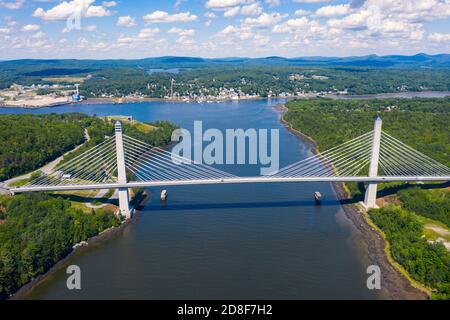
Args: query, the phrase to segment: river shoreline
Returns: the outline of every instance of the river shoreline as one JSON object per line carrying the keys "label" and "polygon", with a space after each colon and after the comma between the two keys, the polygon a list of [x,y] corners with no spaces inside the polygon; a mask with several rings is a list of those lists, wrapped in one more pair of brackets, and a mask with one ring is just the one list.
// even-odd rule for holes
{"label": "river shoreline", "polygon": [[10,296],[8,300],[23,300],[39,285],[60,270],[67,267],[73,256],[86,250],[91,246],[100,244],[114,237],[119,235],[131,224],[138,218],[141,211],[151,199],[151,193],[148,191],[144,191],[143,196],[135,210],[135,212],[132,219],[126,220],[119,226],[110,228],[95,236],[86,240],[88,245],[75,248],[65,257],[54,265],[45,273],[37,277],[27,284],[23,286],[16,292]]}
{"label": "river shoreline", "polygon": [[[346,216],[351,222],[364,242],[364,247],[366,248],[367,256],[371,265],[376,265],[380,267],[382,276],[382,286],[392,300],[424,300],[429,299],[429,295],[421,290],[414,287],[412,283],[390,262],[386,252],[387,243],[382,235],[368,223],[368,216],[358,204],[348,203],[349,195],[344,183],[332,183],[333,188]],[[305,140],[315,155],[319,152],[319,148],[316,142],[311,138],[293,127],[289,122],[285,120],[285,115],[288,109],[285,105],[280,105],[276,108],[281,112],[280,121],[289,131]]]}
{"label": "river shoreline", "polygon": [[59,103],[40,106],[15,106],[4,104],[0,104],[0,109],[10,109],[15,108],[35,110],[34,109],[52,108],[70,105],[83,105],[88,104],[92,105],[99,104],[121,104],[132,103],[155,102],[191,103],[221,103],[233,101],[239,102],[242,101],[254,101],[259,100],[282,99],[290,100],[301,99],[312,99],[323,98],[336,100],[347,99],[363,100],[370,99],[381,99],[396,98],[400,99],[423,98],[444,98],[450,96],[450,91],[418,91],[416,92],[404,92],[384,93],[361,95],[347,95],[327,94],[323,95],[317,94],[306,94],[303,96],[274,96],[269,98],[260,96],[256,97],[246,97],[236,100],[229,98],[223,99],[199,101],[195,99],[178,99],[156,98],[90,98],[77,102],[73,102]]}

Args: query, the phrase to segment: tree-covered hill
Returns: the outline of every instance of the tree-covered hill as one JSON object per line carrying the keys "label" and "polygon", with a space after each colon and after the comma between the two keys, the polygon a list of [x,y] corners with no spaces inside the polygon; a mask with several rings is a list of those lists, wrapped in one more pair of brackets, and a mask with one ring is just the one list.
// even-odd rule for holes
{"label": "tree-covered hill", "polygon": [[68,151],[84,141],[84,132],[86,116],[79,114],[68,114],[60,115],[53,114],[49,115],[0,115],[0,181],[31,171],[40,167]]}
{"label": "tree-covered hill", "polygon": [[285,116],[285,120],[292,124],[294,128],[311,137],[317,142],[321,150],[326,150],[373,130],[374,120],[378,114],[383,118],[383,130],[405,143],[432,158],[450,167],[450,98],[434,99],[414,98],[416,99],[382,99],[360,100],[334,100],[328,99],[296,100],[287,104],[288,110]]}
{"label": "tree-covered hill", "polygon": [[[321,99],[293,101],[287,104],[288,109],[285,118],[293,127],[315,140],[322,151],[326,150],[372,130],[375,117],[379,115],[383,118],[383,129],[387,132],[405,143],[444,164],[450,167],[450,98],[436,99],[416,99],[337,100]],[[430,242],[424,239],[424,225],[417,217],[419,215],[439,221],[448,226],[450,222],[449,201],[449,192],[442,190],[424,190],[413,188],[400,191],[397,205],[370,211],[371,219],[386,235],[391,247],[391,252],[395,260],[403,266],[414,279],[436,290],[432,296],[437,299],[450,299],[450,254],[442,244]],[[358,194],[357,184],[347,184],[352,194]]]}
{"label": "tree-covered hill", "polygon": [[[71,150],[85,141],[85,129],[92,139],[75,152],[65,157],[65,161],[102,142],[107,135],[112,135],[114,131],[114,122],[103,119],[76,113],[69,114],[29,115],[0,115],[0,181],[5,180],[35,170]],[[164,146],[169,143],[172,132],[176,127],[170,123],[163,120],[154,124],[155,130],[148,132],[141,132],[134,125],[124,124],[124,130],[128,135],[156,146]]]}

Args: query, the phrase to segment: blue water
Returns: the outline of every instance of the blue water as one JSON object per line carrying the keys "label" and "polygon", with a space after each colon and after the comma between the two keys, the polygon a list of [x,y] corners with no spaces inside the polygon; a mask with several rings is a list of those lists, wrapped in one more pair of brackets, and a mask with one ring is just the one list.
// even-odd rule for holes
{"label": "blue water", "polygon": [[[382,296],[366,288],[367,256],[360,244],[361,237],[346,218],[329,184],[325,183],[294,184],[189,186],[168,188],[169,198],[167,205],[163,206],[158,198],[161,188],[150,189],[155,195],[144,211],[120,235],[75,254],[68,263],[79,265],[82,271],[82,291],[67,291],[65,270],[61,269],[38,286],[28,295],[29,299],[294,299],[374,299]],[[46,113],[81,112],[92,115],[130,115],[141,121],[169,120],[187,129],[192,129],[195,120],[202,120],[204,128],[233,129],[263,128],[280,130],[280,155],[281,167],[311,156],[310,148],[299,138],[287,130],[279,121],[280,114],[274,106],[283,100],[255,101],[200,104],[150,102],[131,104],[77,105],[31,110],[34,113]],[[259,166],[235,165],[220,168],[242,176],[259,175]],[[324,198],[322,206],[314,206],[314,191],[320,191]],[[30,113],[28,109],[0,109],[0,113]]]}

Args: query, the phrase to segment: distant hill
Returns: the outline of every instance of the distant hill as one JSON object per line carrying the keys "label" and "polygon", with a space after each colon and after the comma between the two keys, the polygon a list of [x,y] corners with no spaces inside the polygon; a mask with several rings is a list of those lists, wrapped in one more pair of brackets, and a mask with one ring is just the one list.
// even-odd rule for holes
{"label": "distant hill", "polygon": [[40,65],[55,66],[60,65],[78,67],[96,67],[125,66],[123,67],[137,66],[145,68],[189,68],[215,66],[308,66],[314,66],[347,67],[351,66],[358,67],[381,68],[450,68],[450,54],[444,54],[430,55],[421,53],[411,56],[396,55],[380,56],[376,55],[345,57],[307,57],[287,58],[274,56],[259,58],[232,57],[228,58],[209,59],[198,57],[183,57],[171,56],[129,60],[122,59],[118,60],[76,60],[72,59],[64,60],[36,60],[30,59],[7,61],[0,61],[0,65],[10,64],[15,65]]}

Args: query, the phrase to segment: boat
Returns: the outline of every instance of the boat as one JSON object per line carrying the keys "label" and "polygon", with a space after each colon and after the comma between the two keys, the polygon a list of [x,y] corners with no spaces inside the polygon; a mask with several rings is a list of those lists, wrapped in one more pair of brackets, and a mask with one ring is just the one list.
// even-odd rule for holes
{"label": "boat", "polygon": [[161,192],[160,199],[161,197],[161,201],[166,201],[167,199],[167,190],[164,190]]}
{"label": "boat", "polygon": [[321,204],[322,198],[322,196],[320,192],[315,192],[315,194],[314,195],[316,204]]}

